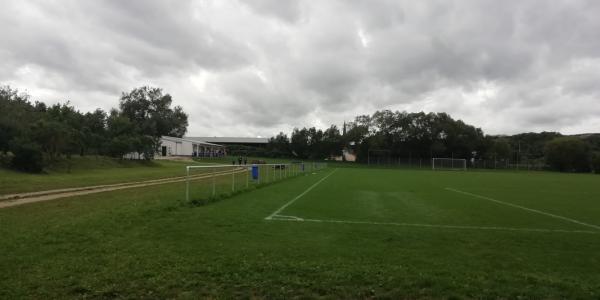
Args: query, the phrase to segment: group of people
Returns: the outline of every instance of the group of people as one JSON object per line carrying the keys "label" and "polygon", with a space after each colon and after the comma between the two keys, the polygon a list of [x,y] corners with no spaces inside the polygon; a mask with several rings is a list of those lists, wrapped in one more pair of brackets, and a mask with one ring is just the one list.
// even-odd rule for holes
{"label": "group of people", "polygon": [[[247,165],[247,157],[245,157],[239,156],[237,160],[238,164],[241,165],[242,165],[243,162],[243,165]],[[236,165],[236,160],[234,160],[236,159],[232,160],[232,164],[235,165]]]}

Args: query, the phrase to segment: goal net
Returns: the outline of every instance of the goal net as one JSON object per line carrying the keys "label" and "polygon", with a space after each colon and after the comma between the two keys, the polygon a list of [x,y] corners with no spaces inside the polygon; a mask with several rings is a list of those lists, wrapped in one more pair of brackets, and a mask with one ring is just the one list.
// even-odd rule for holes
{"label": "goal net", "polygon": [[432,169],[435,170],[466,170],[467,168],[467,164],[466,159],[441,158],[433,158],[432,161]]}

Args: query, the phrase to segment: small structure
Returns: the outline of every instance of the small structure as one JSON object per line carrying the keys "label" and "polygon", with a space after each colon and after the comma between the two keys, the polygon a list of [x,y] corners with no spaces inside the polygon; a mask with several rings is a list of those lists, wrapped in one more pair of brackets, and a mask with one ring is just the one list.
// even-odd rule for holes
{"label": "small structure", "polygon": [[221,157],[226,155],[226,150],[224,146],[217,144],[183,138],[172,137],[166,136],[162,136],[160,142],[161,144],[158,150],[157,157],[181,156],[202,157]]}

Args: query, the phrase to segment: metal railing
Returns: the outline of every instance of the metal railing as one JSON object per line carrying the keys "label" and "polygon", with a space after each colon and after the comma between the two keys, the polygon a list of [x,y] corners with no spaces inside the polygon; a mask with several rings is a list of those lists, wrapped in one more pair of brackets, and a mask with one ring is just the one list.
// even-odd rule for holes
{"label": "metal railing", "polygon": [[326,168],[326,163],[311,162],[287,163],[263,164],[241,165],[199,165],[186,166],[185,195],[186,202],[189,202],[191,198],[205,200],[223,194],[236,192],[250,187],[282,180],[288,178],[309,173]]}

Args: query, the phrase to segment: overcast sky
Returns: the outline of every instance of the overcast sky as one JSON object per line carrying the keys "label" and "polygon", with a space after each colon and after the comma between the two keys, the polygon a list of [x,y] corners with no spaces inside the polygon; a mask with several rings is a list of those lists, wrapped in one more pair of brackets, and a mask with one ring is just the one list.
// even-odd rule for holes
{"label": "overcast sky", "polygon": [[68,100],[82,111],[116,108],[121,92],[145,85],[161,87],[189,114],[188,134],[194,136],[271,136],[280,131],[288,132],[294,127],[340,125],[356,116],[384,109],[449,113],[492,134],[548,130],[566,133],[600,132],[600,1],[497,1],[372,1],[293,1],[271,0],[241,1],[115,1],[81,0],[41,1],[4,0],[0,9],[0,84],[26,91],[36,100],[52,103]]}

